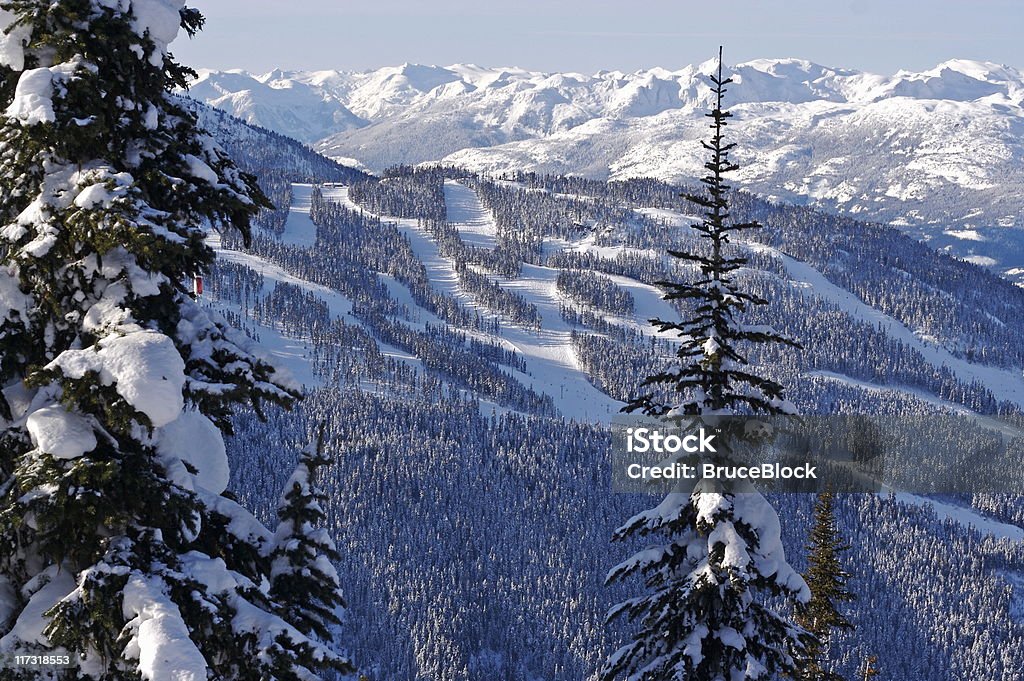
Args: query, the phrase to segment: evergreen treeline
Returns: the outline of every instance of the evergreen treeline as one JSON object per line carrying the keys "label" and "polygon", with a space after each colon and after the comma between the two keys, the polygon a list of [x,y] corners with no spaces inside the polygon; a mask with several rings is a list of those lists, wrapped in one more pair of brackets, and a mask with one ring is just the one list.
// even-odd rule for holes
{"label": "evergreen treeline", "polygon": [[[446,391],[426,401],[408,402],[379,393],[351,390],[314,390],[297,414],[271,413],[266,424],[249,415],[235,421],[237,436],[228,442],[233,474],[231,489],[262,518],[271,518],[278,495],[295,458],[326,418],[328,440],[346,443],[346,453],[325,468],[323,482],[337,501],[327,506],[329,522],[343,554],[338,566],[345,579],[350,621],[343,634],[355,661],[371,681],[429,679],[488,681],[495,679],[572,681],[593,678],[607,651],[621,641],[625,631],[603,629],[604,611],[627,592],[600,586],[608,562],[608,535],[620,520],[650,504],[649,499],[608,493],[608,436],[591,427],[512,415],[491,419],[487,408]],[[857,629],[839,633],[830,646],[836,670],[853,680],[864,650],[878,655],[885,677],[906,681],[1013,680],[1024,662],[1024,622],[1015,613],[1021,598],[1001,575],[1024,573],[1024,551],[1014,542],[985,540],[980,533],[916,507],[866,494],[836,496],[835,513],[840,535],[852,547],[845,555],[851,586],[860,596],[843,611]],[[782,520],[785,550],[797,569],[805,570],[805,548],[813,520],[814,495],[788,494],[770,497]],[[844,398],[861,410],[852,389]],[[284,443],[270,451],[265,442]]]}
{"label": "evergreen treeline", "polygon": [[395,169],[381,179],[371,178],[354,183],[350,186],[349,195],[351,199],[376,215],[391,217],[441,221],[445,220],[443,188],[444,176],[442,174],[416,168]]}
{"label": "evergreen treeline", "polygon": [[556,282],[557,288],[575,301],[612,314],[631,315],[634,308],[634,301],[632,295],[618,286],[609,278],[586,270],[568,270],[564,269],[559,272]]}

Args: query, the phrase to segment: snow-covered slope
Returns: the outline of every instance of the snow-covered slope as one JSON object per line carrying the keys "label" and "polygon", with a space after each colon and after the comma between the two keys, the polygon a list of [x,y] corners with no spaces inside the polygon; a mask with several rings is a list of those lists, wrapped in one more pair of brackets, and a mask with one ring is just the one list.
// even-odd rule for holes
{"label": "snow-covered slope", "polygon": [[[555,74],[462,65],[439,67],[408,64],[366,72],[273,72],[258,76],[237,72],[203,71],[190,94],[245,119],[311,143],[332,157],[353,158],[377,170],[392,164],[443,160],[486,172],[523,169],[616,178],[651,176],[677,181],[693,180],[702,168],[698,140],[707,130],[703,114],[710,94],[704,77],[714,66],[710,62],[675,70],[656,68],[635,73]],[[952,60],[927,71],[883,76],[788,59],[751,61],[731,68],[734,81],[728,96],[736,117],[737,160],[745,166],[741,179],[748,189],[792,202],[811,202],[862,218],[905,224],[992,228],[1024,224],[1021,193],[1024,163],[1024,76],[1016,69],[983,62]],[[984,243],[951,237],[960,252],[992,257]],[[997,231],[982,237],[999,241]]]}
{"label": "snow-covered slope", "polygon": [[[503,284],[513,289],[541,311],[543,322],[541,330],[529,330],[510,324],[503,327],[497,336],[502,343],[513,349],[525,359],[527,372],[517,372],[516,377],[523,385],[551,397],[561,414],[567,418],[605,422],[617,414],[622,405],[595,388],[574,357],[570,342],[570,327],[561,319],[558,309],[559,299],[554,282],[558,270],[544,267],[525,265],[523,275],[514,281],[502,280]],[[477,307],[474,297],[463,290],[459,284],[453,261],[443,256],[426,230],[413,219],[392,218],[409,240],[416,255],[423,263],[433,286],[438,290],[473,307]],[[471,190],[449,189],[446,195],[461,199],[461,212],[481,216],[488,214]],[[345,191],[335,194],[342,204],[359,211],[361,206],[352,202]],[[484,315],[488,314],[486,308],[478,308]],[[416,305],[410,298],[407,303]]]}

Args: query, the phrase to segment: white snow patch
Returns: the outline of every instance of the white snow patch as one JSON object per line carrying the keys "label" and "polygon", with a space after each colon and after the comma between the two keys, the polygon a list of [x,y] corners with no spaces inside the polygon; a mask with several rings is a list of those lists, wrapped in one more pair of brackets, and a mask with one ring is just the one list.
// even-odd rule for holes
{"label": "white snow patch", "polygon": [[134,17],[132,24],[133,30],[141,37],[149,36],[155,45],[156,49],[150,57],[150,63],[154,66],[162,66],[167,47],[177,36],[181,23],[180,11],[185,5],[185,0],[131,0],[131,12]]}
{"label": "white snow patch", "polygon": [[0,319],[5,319],[11,316],[11,312],[16,312],[22,320],[27,320],[27,313],[32,303],[31,298],[21,291],[15,268],[8,266],[0,267]]}
{"label": "white snow patch", "polygon": [[186,462],[198,471],[194,474],[190,474],[191,482],[214,494],[220,494],[227,488],[230,472],[224,441],[221,433],[207,417],[196,411],[185,411],[176,419],[162,428],[159,435],[157,448],[166,467],[171,469],[177,461]]}
{"label": "white snow patch", "polygon": [[17,120],[23,125],[28,126],[44,123],[51,123],[56,120],[52,99],[55,93],[55,87],[60,87],[78,71],[83,69],[95,72],[95,65],[85,62],[81,56],[75,56],[69,61],[52,66],[32,69],[22,72],[18,78],[14,98],[4,114]]}
{"label": "white snow patch", "polygon": [[76,197],[74,202],[77,207],[85,209],[91,209],[100,204],[109,205],[111,194],[107,187],[102,184],[94,184],[82,190]]}
{"label": "white snow patch", "polygon": [[[98,205],[109,207],[114,199],[125,197],[136,182],[132,175],[126,172],[114,172],[107,165],[79,172],[76,181],[83,187],[74,199],[74,206],[85,209],[91,209]],[[114,184],[111,189],[110,184]]]}
{"label": "white snow patch", "polygon": [[32,412],[28,417],[26,425],[33,443],[39,450],[60,459],[75,459],[97,447],[97,440],[91,424],[81,415],[70,413],[62,405],[51,405]]}
{"label": "white snow patch", "polygon": [[7,66],[16,72],[24,70],[24,51],[25,45],[31,37],[31,26],[22,24],[13,29],[9,32],[5,32],[13,23],[17,19],[16,15],[5,10],[0,10],[0,64]]}
{"label": "white snow patch", "polygon": [[130,576],[123,592],[123,613],[128,622],[125,627],[132,635],[123,653],[124,657],[138,660],[140,674],[148,681],[206,681],[208,668],[206,661],[196,645],[177,605],[169,598],[161,584],[154,579],[135,573]]}
{"label": "white snow patch", "polygon": [[992,257],[979,255],[969,255],[961,258],[966,262],[984,267],[990,267],[998,264],[998,261]]}
{"label": "white snow patch", "polygon": [[159,109],[154,105],[150,104],[146,112],[144,120],[144,126],[149,130],[156,130],[159,126]]}
{"label": "white snow patch", "polygon": [[10,653],[25,649],[26,646],[39,645],[48,647],[50,642],[43,632],[51,620],[44,614],[74,592],[77,586],[71,570],[65,565],[52,565],[41,572],[22,589],[22,597],[28,598],[28,602],[22,610],[6,635],[0,639],[0,653]]}
{"label": "white snow patch", "polygon": [[491,214],[481,203],[478,196],[472,189],[453,180],[444,180],[444,195],[447,212],[447,221],[457,229],[464,242],[471,245],[492,249],[496,246],[497,227]]}
{"label": "white snow patch", "polygon": [[206,162],[191,154],[186,154],[184,158],[188,165],[189,172],[192,176],[205,181],[212,185],[217,185],[219,181],[217,174]]}
{"label": "white snow patch", "polygon": [[104,385],[114,385],[118,393],[137,410],[145,414],[155,427],[162,427],[179,417],[184,403],[182,391],[185,383],[184,363],[171,338],[154,331],[138,331],[127,335],[110,337],[101,340],[95,347],[82,350],[69,350],[60,354],[48,367],[61,369],[68,378],[80,379],[89,371],[96,371]]}
{"label": "white snow patch", "polygon": [[966,230],[945,230],[944,234],[963,240],[978,241],[986,241],[986,238],[976,230],[964,229]]}
{"label": "white snow patch", "polygon": [[6,111],[6,116],[20,120],[23,125],[29,126],[41,123],[50,123],[55,121],[52,99],[53,91],[53,73],[50,68],[43,67],[27,70],[22,73],[17,84],[14,99]]}

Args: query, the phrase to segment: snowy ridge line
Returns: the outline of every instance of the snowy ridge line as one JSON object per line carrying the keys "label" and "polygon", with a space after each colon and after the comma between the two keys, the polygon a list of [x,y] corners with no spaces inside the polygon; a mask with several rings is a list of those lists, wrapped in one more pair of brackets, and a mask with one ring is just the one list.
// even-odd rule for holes
{"label": "snowy ridge line", "polygon": [[[1024,78],[1019,70],[983,61],[950,60],[923,72],[880,75],[829,67],[798,59],[761,59],[729,67],[738,78],[728,96],[742,118],[738,181],[755,194],[794,205],[808,205],[862,220],[893,224],[939,249],[986,266],[1023,285],[1024,238],[1021,227],[1022,201]],[[629,73],[558,74],[458,65],[446,67],[406,64],[365,73],[277,71],[262,75],[202,70],[189,95],[212,106],[316,146],[323,154],[349,163],[355,157],[378,171],[397,164],[440,163],[485,173],[516,171],[584,175],[593,179],[657,178],[675,183],[690,183],[704,172],[692,154],[678,151],[704,136],[703,110],[710,100],[706,77],[713,65],[708,62],[674,70],[658,68]]]}

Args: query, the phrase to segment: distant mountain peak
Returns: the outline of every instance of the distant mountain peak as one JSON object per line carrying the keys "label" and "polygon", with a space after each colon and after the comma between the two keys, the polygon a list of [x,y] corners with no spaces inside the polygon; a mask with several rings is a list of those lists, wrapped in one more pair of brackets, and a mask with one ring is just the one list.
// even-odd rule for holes
{"label": "distant mountain peak", "polygon": [[[274,70],[264,75],[202,70],[190,95],[250,121],[313,145],[331,156],[358,160],[375,171],[397,163],[447,161],[486,171],[531,170],[615,178],[653,176],[672,181],[691,180],[701,173],[697,141],[707,130],[703,115],[711,96],[706,77],[717,68],[717,59],[675,69],[656,67],[631,72],[603,71],[593,74],[539,72],[520,68],[457,64],[444,66],[407,63],[363,72]],[[817,204],[858,217],[914,225],[1024,225],[1024,78],[1018,69],[986,61],[953,59],[926,70],[881,75],[787,57],[744,61],[724,69],[735,79],[726,98],[735,111],[743,183],[754,190],[782,200]]]}

